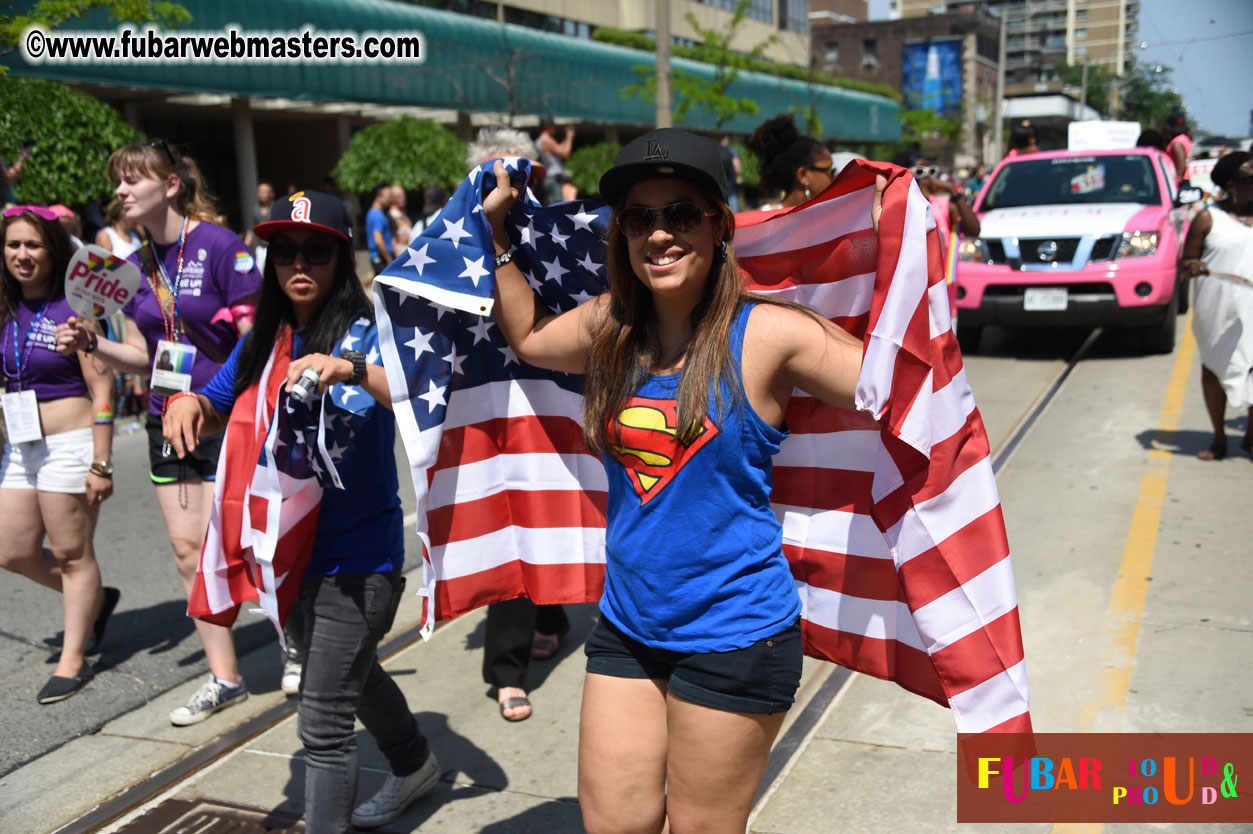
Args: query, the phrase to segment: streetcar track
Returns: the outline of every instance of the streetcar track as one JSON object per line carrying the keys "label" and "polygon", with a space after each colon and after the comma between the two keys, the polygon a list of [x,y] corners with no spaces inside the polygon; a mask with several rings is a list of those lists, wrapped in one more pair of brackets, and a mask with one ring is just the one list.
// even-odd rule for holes
{"label": "streetcar track", "polygon": [[[275,704],[163,768],[87,813],[57,829],[52,834],[88,834],[116,821],[165,794],[192,775],[212,766],[226,756],[294,714],[296,710],[295,701],[290,699]],[[825,678],[799,706],[799,711],[772,748],[754,805],[754,814],[759,812],[761,802],[772,794],[776,783],[788,770],[793,757],[804,750],[831,705],[856,674],[847,668],[832,665]],[[1016,421],[992,456],[993,474],[999,475],[1030,431],[1059,392],[1074,369],[1100,337],[1102,330],[1096,327]],[[385,641],[378,649],[383,662],[421,640],[421,626],[415,625]],[[416,514],[411,513],[403,519],[406,529],[416,523]]]}

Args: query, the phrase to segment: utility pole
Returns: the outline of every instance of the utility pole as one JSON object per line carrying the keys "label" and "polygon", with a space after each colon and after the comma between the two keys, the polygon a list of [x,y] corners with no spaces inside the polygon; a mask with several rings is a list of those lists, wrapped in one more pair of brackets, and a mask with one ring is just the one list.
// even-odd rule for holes
{"label": "utility pole", "polygon": [[991,166],[1001,161],[1003,153],[1003,136],[1005,89],[1007,40],[1007,27],[1008,8],[1004,4],[999,10],[1000,23],[999,30],[999,44],[995,110],[995,119],[993,125],[993,151],[991,155]]}
{"label": "utility pole", "polygon": [[658,128],[672,126],[671,108],[670,39],[670,0],[655,0],[656,58],[656,93],[655,97],[656,107],[655,121]]}
{"label": "utility pole", "polygon": [[1089,63],[1085,57],[1082,67],[1081,85],[1080,106],[1080,120],[1086,120],[1086,99],[1088,87]]}

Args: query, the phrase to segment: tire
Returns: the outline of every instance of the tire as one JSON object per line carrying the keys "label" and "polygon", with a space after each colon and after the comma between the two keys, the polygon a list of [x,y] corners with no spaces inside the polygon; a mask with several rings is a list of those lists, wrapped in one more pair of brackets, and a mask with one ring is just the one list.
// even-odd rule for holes
{"label": "tire", "polygon": [[1162,354],[1168,354],[1174,351],[1181,293],[1178,287],[1168,304],[1161,321],[1156,324],[1147,326],[1140,330],[1142,347],[1147,353]]}
{"label": "tire", "polygon": [[972,355],[977,353],[983,330],[983,326],[979,325],[962,325],[959,323],[956,329],[956,335],[963,354],[968,354]]}

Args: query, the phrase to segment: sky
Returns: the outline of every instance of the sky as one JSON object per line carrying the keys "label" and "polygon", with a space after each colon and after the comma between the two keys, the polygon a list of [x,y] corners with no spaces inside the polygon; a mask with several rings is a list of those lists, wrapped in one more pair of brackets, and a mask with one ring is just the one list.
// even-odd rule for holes
{"label": "sky", "polygon": [[[1199,129],[1193,131],[1193,138],[1209,134],[1240,138],[1253,136],[1253,82],[1253,0],[1140,0],[1138,40],[1148,45],[1135,56],[1138,63],[1172,68],[1171,86],[1177,88]],[[888,0],[869,0],[870,17],[875,20],[887,18]]]}

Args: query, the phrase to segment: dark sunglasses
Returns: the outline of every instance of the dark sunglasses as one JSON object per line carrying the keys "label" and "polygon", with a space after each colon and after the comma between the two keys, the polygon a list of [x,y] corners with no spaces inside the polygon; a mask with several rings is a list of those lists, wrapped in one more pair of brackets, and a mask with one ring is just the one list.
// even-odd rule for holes
{"label": "dark sunglasses", "polygon": [[809,165],[805,166],[807,169],[824,174],[829,177],[834,178],[835,174],[834,168],[834,164],[824,167]]}
{"label": "dark sunglasses", "polygon": [[643,206],[634,206],[624,209],[619,213],[617,222],[623,234],[631,238],[641,237],[649,234],[655,226],[659,214],[665,226],[669,231],[684,234],[691,234],[698,230],[704,218],[716,216],[717,212],[709,211],[692,201],[678,201],[656,209]]}
{"label": "dark sunglasses", "polygon": [[912,167],[911,172],[916,179],[920,179],[926,177],[935,177],[939,175],[940,169],[936,166],[920,166]]}
{"label": "dark sunglasses", "polygon": [[58,217],[56,213],[45,207],[30,205],[11,206],[3,211],[3,217],[7,218],[17,216],[27,212],[32,213],[48,221],[57,221]]}
{"label": "dark sunglasses", "polygon": [[144,143],[144,146],[153,148],[161,152],[166,156],[173,167],[177,167],[179,163],[176,158],[173,150],[166,140],[162,138],[155,138]]}
{"label": "dark sunglasses", "polygon": [[328,264],[333,257],[336,247],[334,243],[314,241],[301,244],[284,242],[270,244],[268,248],[268,256],[277,265],[287,266],[293,264],[298,254],[302,256],[307,264],[311,266],[318,266]]}

